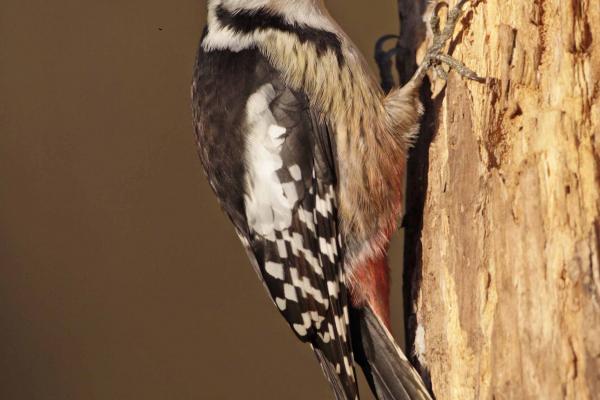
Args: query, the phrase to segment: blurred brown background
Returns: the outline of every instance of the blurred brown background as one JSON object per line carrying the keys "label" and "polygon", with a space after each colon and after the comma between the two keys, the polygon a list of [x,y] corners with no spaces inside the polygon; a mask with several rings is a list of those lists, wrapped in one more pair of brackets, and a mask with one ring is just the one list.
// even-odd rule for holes
{"label": "blurred brown background", "polygon": [[[196,155],[189,104],[191,69],[204,18],[205,2],[197,0],[161,1],[1,0],[0,5],[0,400],[58,399],[327,399],[332,397],[310,350],[297,342],[267,298],[229,224],[210,193]],[[372,45],[379,35],[397,31],[396,1],[328,0],[331,11],[371,59]],[[394,311],[399,317],[400,281],[396,278]]]}

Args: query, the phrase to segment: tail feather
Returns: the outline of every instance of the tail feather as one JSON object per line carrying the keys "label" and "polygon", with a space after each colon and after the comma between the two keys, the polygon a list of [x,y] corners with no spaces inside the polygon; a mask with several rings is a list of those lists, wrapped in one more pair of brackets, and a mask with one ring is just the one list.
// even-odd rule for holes
{"label": "tail feather", "polygon": [[330,385],[333,390],[336,400],[358,400],[358,388],[355,382],[343,382],[341,376],[336,371],[334,367],[331,363],[323,354],[319,349],[313,348],[314,352],[325,375],[330,384]]}
{"label": "tail feather", "polygon": [[352,330],[355,359],[362,368],[372,390],[379,400],[433,400],[423,382],[402,351],[395,342],[389,331],[369,307],[352,310],[355,315],[350,319],[354,321]]}

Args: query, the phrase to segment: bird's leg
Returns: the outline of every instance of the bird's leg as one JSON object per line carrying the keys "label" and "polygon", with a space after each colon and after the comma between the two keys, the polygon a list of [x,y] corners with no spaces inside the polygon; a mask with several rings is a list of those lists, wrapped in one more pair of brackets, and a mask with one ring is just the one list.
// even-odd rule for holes
{"label": "bird's leg", "polygon": [[451,38],[459,18],[462,12],[461,8],[467,0],[460,0],[454,7],[449,10],[446,23],[443,30],[440,30],[439,24],[440,22],[437,12],[440,6],[446,3],[440,2],[437,4],[430,21],[431,27],[434,35],[432,44],[427,51],[423,61],[413,76],[411,81],[416,82],[420,82],[425,76],[429,68],[433,67],[440,78],[447,79],[447,73],[441,66],[442,63],[447,65],[462,76],[468,79],[480,82],[485,82],[485,79],[481,78],[473,71],[457,60],[447,55],[442,52],[447,42]]}
{"label": "bird's leg", "polygon": [[[440,19],[437,13],[439,6],[443,3],[439,2],[434,9],[432,15],[430,19],[430,26],[432,30],[434,37],[434,44],[436,38],[440,37],[441,33],[439,29]],[[447,80],[447,72],[443,69],[439,63],[436,63],[433,67],[438,77],[444,80]]]}

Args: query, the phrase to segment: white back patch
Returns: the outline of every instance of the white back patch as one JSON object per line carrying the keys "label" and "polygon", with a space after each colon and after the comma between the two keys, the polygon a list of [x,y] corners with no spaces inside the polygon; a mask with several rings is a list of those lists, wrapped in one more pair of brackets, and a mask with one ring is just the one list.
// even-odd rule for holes
{"label": "white back patch", "polygon": [[248,130],[245,154],[247,170],[245,181],[245,206],[249,227],[255,232],[263,236],[270,236],[274,230],[282,231],[290,227],[292,220],[292,210],[299,197],[294,186],[282,183],[276,172],[283,167],[283,161],[280,153],[285,140],[286,129],[278,125],[269,107],[276,94],[272,84],[265,84],[255,93],[248,100],[246,108]]}

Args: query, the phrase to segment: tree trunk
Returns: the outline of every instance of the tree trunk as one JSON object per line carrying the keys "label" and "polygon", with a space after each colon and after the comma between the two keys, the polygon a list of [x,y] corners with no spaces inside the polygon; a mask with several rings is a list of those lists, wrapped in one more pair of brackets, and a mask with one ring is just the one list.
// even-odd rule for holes
{"label": "tree trunk", "polygon": [[[488,84],[471,83],[451,72],[446,85],[438,79],[424,90],[426,112],[421,135],[411,154],[407,186],[406,245],[405,253],[408,343],[423,374],[429,377],[436,399],[600,399],[600,0],[536,0],[514,1],[490,0],[467,3],[448,52],[488,79]],[[428,1],[399,0],[404,53],[413,57],[400,57],[400,75],[406,78],[414,68],[414,54],[422,54],[427,44],[423,21]]]}

